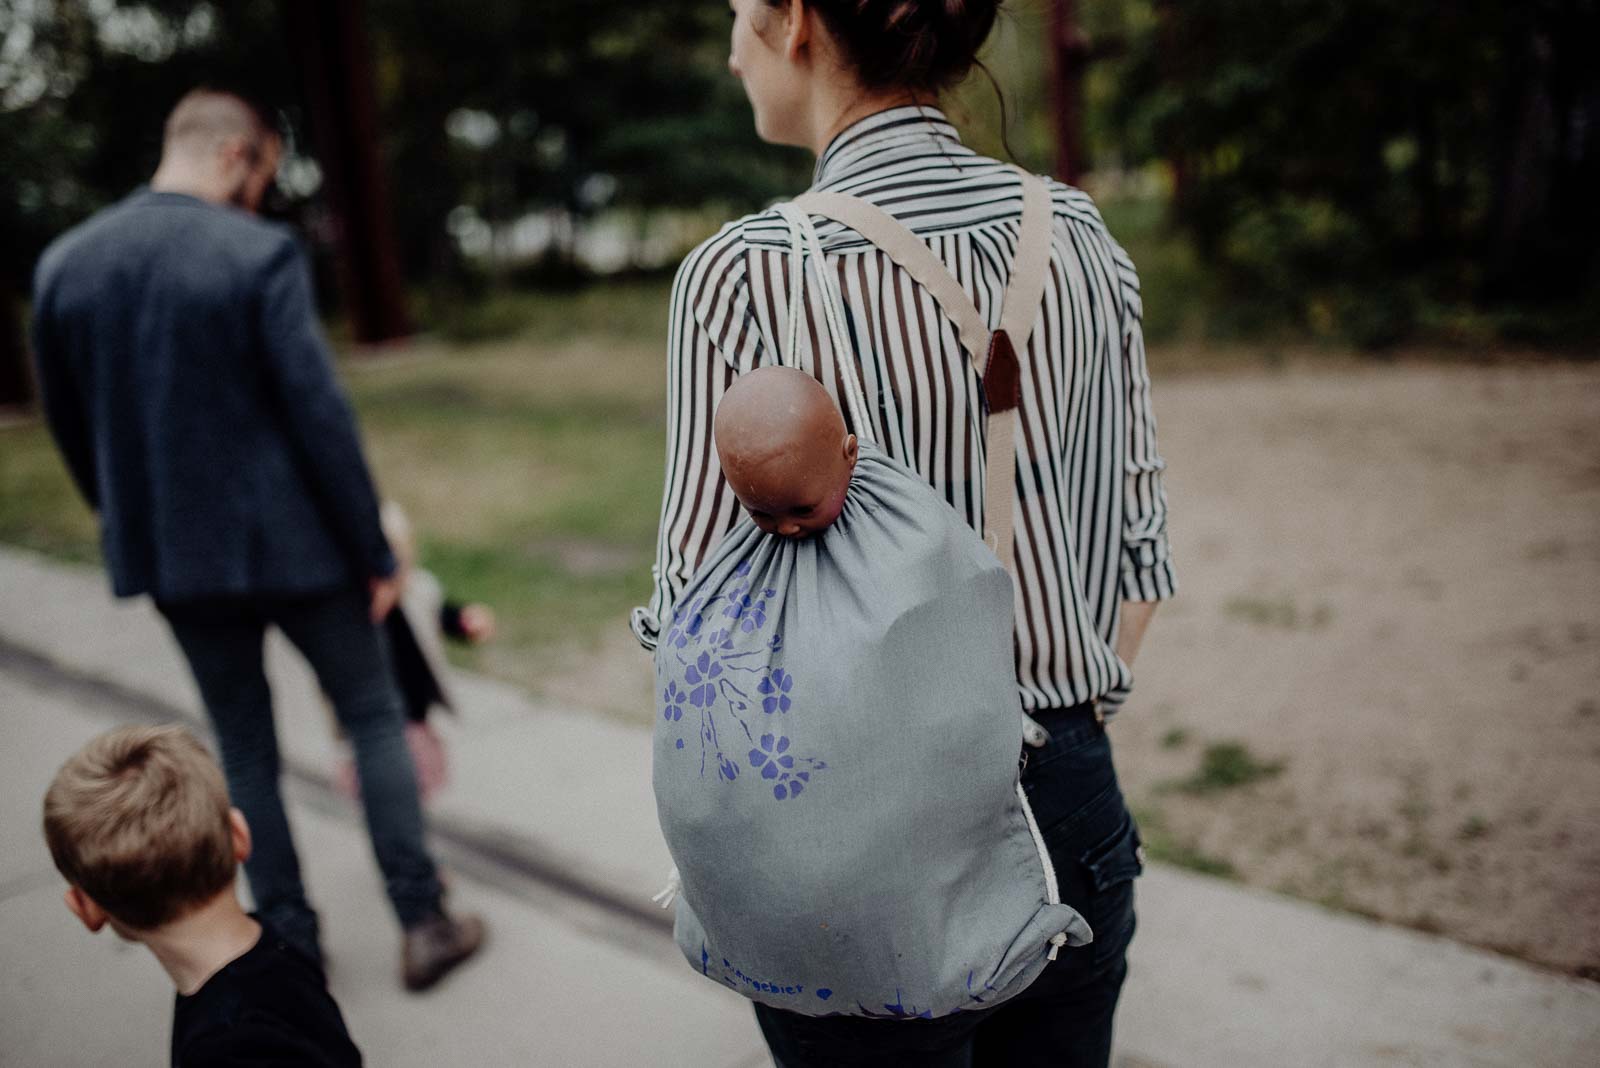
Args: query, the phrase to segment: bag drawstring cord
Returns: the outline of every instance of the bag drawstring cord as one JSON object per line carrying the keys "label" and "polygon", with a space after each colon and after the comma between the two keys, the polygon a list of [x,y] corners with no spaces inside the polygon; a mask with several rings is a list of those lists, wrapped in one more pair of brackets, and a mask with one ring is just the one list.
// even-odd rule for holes
{"label": "bag drawstring cord", "polygon": [[666,885],[655,895],[651,898],[652,902],[657,904],[663,909],[670,909],[682,886],[679,869],[675,866],[671,870]]}
{"label": "bag drawstring cord", "polygon": [[1064,930],[1052,936],[1049,941],[1051,947],[1048,953],[1047,960],[1053,962],[1057,959],[1058,953],[1061,947],[1065,945],[1067,941],[1067,935]]}

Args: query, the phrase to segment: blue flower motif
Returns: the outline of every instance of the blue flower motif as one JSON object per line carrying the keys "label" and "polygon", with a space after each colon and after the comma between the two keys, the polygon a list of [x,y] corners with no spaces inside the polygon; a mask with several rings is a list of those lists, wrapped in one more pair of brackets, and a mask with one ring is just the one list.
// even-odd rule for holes
{"label": "blue flower motif", "polygon": [[724,673],[721,661],[706,653],[702,652],[694,663],[686,669],[685,680],[690,686],[688,701],[696,708],[707,708],[714,703],[716,696],[716,680]]}
{"label": "blue flower motif", "polygon": [[704,625],[704,617],[700,614],[701,600],[697,599],[689,614],[675,621],[668,634],[667,641],[674,648],[682,649],[698,636]]}
{"label": "blue flower motif", "polygon": [[739,576],[747,576],[751,570],[751,564],[749,560],[745,560],[740,563],[735,570],[735,574]]}
{"label": "blue flower motif", "polygon": [[797,797],[804,789],[810,777],[808,772],[799,772],[792,776],[786,773],[781,777],[779,782],[773,786],[773,792],[776,799],[780,800]]}
{"label": "blue flower motif", "polygon": [[672,722],[676,722],[682,719],[682,706],[687,698],[687,694],[673,680],[663,692],[663,719]]}
{"label": "blue flower motif", "polygon": [[725,756],[719,753],[718,758],[719,773],[727,780],[731,782],[736,778],[739,772],[738,766],[731,760]]}
{"label": "blue flower motif", "polygon": [[759,744],[761,748],[753,748],[749,751],[748,758],[752,767],[761,769],[763,778],[768,780],[777,779],[782,775],[785,779],[789,777],[786,773],[794,767],[795,758],[787,753],[791,742],[787,737],[766,734],[761,736]]}
{"label": "blue flower motif", "polygon": [[733,632],[728,628],[722,628],[707,633],[702,647],[717,651],[731,652],[733,648]]}
{"label": "blue flower motif", "polygon": [[792,706],[791,699],[788,695],[793,686],[794,680],[792,675],[780,669],[775,669],[770,676],[762,679],[758,686],[758,692],[766,696],[762,703],[762,708],[765,713],[787,713]]}

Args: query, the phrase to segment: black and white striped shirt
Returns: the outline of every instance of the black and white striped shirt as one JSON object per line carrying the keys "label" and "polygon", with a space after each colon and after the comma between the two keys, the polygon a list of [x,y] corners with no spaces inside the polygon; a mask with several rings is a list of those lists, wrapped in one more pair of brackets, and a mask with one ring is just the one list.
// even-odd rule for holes
{"label": "black and white striped shirt", "polygon": [[[1018,425],[1015,546],[1018,587],[1015,643],[1020,692],[1026,709],[1065,707],[1099,698],[1112,710],[1128,693],[1131,672],[1113,653],[1122,600],[1160,600],[1176,590],[1166,535],[1166,510],[1142,338],[1140,293],[1135,269],[1084,192],[1053,182],[1054,236],[1044,302],[1021,360],[1023,385]],[[739,373],[777,361],[787,322],[789,229],[771,210],[731,222],[687,257],[677,275],[670,308],[667,464],[652,599],[633,615],[634,632],[648,649],[695,570],[740,518],[740,506],[722,477],[711,439],[717,401]],[[976,528],[985,498],[981,383],[947,319],[926,292],[880,251],[837,222],[817,222],[828,266],[836,273],[877,442],[920,474]],[[944,115],[931,108],[900,107],[869,116],[840,133],[818,161],[814,188],[857,195],[879,206],[922,237],[970,295],[993,329],[1019,235],[1022,196],[1015,170],[966,148]],[[838,401],[844,393],[815,286],[808,286],[800,357]]]}

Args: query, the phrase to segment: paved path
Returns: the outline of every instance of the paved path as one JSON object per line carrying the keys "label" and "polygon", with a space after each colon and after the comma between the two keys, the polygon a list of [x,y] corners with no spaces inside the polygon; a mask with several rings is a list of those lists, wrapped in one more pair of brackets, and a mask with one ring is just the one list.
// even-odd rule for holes
{"label": "paved path", "polygon": [[[650,800],[648,734],[572,711],[543,706],[494,681],[466,677],[459,688],[466,713],[449,734],[456,781],[433,813],[442,853],[457,875],[458,897],[489,914],[497,938],[488,959],[424,999],[399,994],[392,977],[393,937],[354,811],[324,788],[335,753],[324,713],[294,657],[274,647],[273,670],[297,829],[312,891],[325,911],[334,987],[372,1063],[735,1065],[766,1063],[746,1006],[683,968],[646,902],[667,867]],[[1600,1049],[1600,986],[1551,975],[1498,956],[1157,865],[1140,882],[1140,927],[1119,1022],[1120,1066],[1590,1065]],[[116,719],[178,716],[199,722],[193,689],[158,619],[142,604],[112,605],[99,576],[0,548],[0,878],[0,951],[13,966],[0,975],[0,1065],[159,1063],[169,1007],[158,970],[139,954],[73,928],[37,834],[37,801],[55,765],[83,739]]]}
{"label": "paved path", "polygon": [[[321,908],[333,990],[369,1063],[382,1066],[497,1065],[704,1065],[710,1068],[742,1068],[769,1063],[746,1001],[695,976],[657,932],[535,885],[515,893],[456,875],[451,896],[463,907],[484,913],[492,930],[486,956],[423,997],[401,993],[395,974],[397,939],[362,831],[348,811],[328,811],[313,791],[294,792],[293,819],[313,898]],[[0,942],[8,966],[0,970],[0,1064],[28,1068],[164,1064],[173,996],[167,979],[147,953],[104,932],[92,937],[65,911],[60,883],[37,831],[39,800],[59,760],[109,724],[54,687],[34,685],[25,673],[0,671],[6,742],[0,762]]]}

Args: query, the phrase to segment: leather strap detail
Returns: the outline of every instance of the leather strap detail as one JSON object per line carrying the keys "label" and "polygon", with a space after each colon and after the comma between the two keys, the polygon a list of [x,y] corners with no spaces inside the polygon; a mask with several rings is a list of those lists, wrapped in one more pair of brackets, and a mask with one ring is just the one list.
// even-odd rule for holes
{"label": "leather strap detail", "polygon": [[987,357],[983,383],[988,410],[991,416],[1014,409],[1020,404],[1021,388],[1021,372],[1019,362],[1008,332],[1002,329],[993,332]]}

